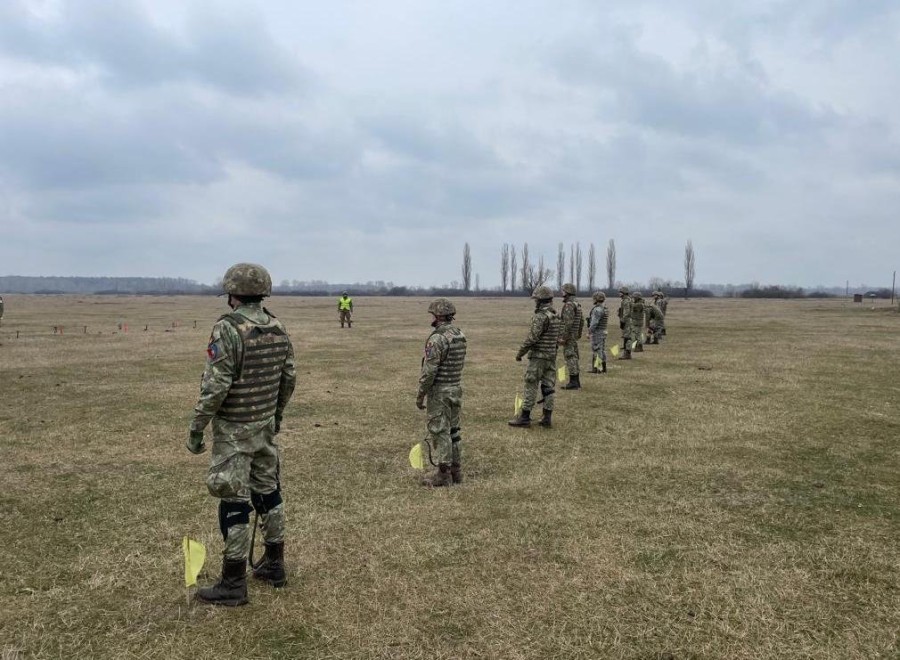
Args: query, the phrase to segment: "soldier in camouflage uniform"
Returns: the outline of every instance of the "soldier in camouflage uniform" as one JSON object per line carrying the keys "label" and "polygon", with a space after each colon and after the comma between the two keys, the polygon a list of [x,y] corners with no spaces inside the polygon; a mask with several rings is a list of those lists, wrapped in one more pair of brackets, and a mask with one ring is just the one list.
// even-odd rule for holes
{"label": "soldier in camouflage uniform", "polygon": [[563,302],[560,314],[561,322],[561,332],[559,343],[562,346],[570,381],[561,389],[572,390],[581,389],[580,378],[578,342],[582,335],[584,326],[584,319],[581,304],[574,298],[577,292],[575,286],[569,282],[562,286]]}
{"label": "soldier in camouflage uniform", "polygon": [[535,309],[529,333],[516,355],[516,360],[520,362],[526,354],[529,358],[525,374],[524,401],[519,416],[509,421],[509,425],[516,427],[529,427],[531,423],[530,413],[536,403],[538,384],[543,398],[543,415],[539,425],[546,427],[551,427],[557,371],[556,361],[561,324],[561,320],[552,306],[553,291],[549,287],[541,285],[534,290],[532,297],[535,301]]}
{"label": "soldier in camouflage uniform", "polygon": [[644,352],[642,337],[641,336],[643,331],[645,319],[645,305],[640,291],[636,291],[632,293],[632,342],[635,347],[633,350],[636,352]]}
{"label": "soldier in camouflage uniform", "polygon": [[619,324],[622,331],[623,347],[623,354],[617,359],[624,360],[628,360],[632,359],[631,348],[633,341],[632,301],[628,287],[622,286],[619,291],[621,302],[618,310]]}
{"label": "soldier in camouflage uniform", "polygon": [[4,304],[2,296],[0,296],[0,321],[2,321],[3,314],[4,310]]}
{"label": "soldier in camouflage uniform", "polygon": [[353,302],[348,291],[343,291],[341,296],[338,300],[339,319],[343,329],[346,321],[348,327],[352,329],[352,320]]}
{"label": "soldier in camouflage uniform", "polygon": [[256,510],[265,542],[265,556],[252,570],[255,577],[279,588],[287,583],[283,559],[284,539],[284,508],[280,491],[279,449],[274,439],[280,428],[284,409],[294,390],[296,377],[292,344],[283,324],[261,305],[262,298],[271,295],[271,278],[263,266],[240,262],[228,269],[223,279],[223,287],[233,311],[221,317],[213,327],[207,350],[207,364],[201,380],[200,397],[194,411],[187,447],[193,454],[203,453],[206,449],[203,430],[212,422],[212,454],[206,482],[211,495],[219,499],[219,522],[224,541],[222,577],[214,586],[199,589],[195,597],[202,602],[228,606],[247,604],[246,564],[251,547],[251,511]]}
{"label": "soldier in camouflage uniform", "polygon": [[658,298],[656,294],[660,292],[654,292],[654,300],[646,307],[647,331],[647,343],[652,344],[659,344],[661,333],[663,320],[662,313],[657,304]]}
{"label": "soldier in camouflage uniform", "polygon": [[665,316],[666,316],[668,300],[663,291],[659,290],[654,295],[658,294],[657,306],[662,314],[661,329],[660,336],[666,336]]}
{"label": "soldier in camouflage uniform", "polygon": [[437,470],[422,481],[423,485],[431,487],[441,487],[462,483],[460,417],[462,397],[461,378],[468,344],[465,335],[452,323],[456,313],[455,305],[447,298],[437,298],[428,306],[428,311],[433,317],[432,324],[433,330],[426,341],[416,401],[417,408],[427,410],[428,445],[434,450],[433,456],[437,461]]}
{"label": "soldier in camouflage uniform", "polygon": [[[588,327],[592,350],[592,373],[607,373],[607,361],[605,349],[606,343],[609,311],[605,304],[606,294],[602,291],[598,291],[593,294],[594,305],[589,315]],[[598,358],[601,362],[601,368],[597,369],[596,362]]]}

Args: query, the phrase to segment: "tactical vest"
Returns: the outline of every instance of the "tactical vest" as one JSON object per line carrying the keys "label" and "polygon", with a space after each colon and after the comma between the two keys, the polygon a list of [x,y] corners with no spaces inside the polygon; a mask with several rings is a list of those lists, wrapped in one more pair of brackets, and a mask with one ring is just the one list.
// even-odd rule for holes
{"label": "tactical vest", "polygon": [[243,358],[237,369],[233,383],[217,414],[221,418],[233,422],[251,422],[262,421],[273,416],[276,410],[283,367],[289,354],[290,341],[282,325],[264,309],[271,318],[267,324],[258,324],[237,313],[226,314],[219,319],[226,321],[236,329],[241,337],[243,348]]}
{"label": "tactical vest", "polygon": [[437,385],[460,385],[467,347],[467,339],[460,329],[448,324],[437,328],[431,335],[439,334],[448,342],[449,346],[446,356],[439,365],[433,382]]}
{"label": "tactical vest", "polygon": [[584,328],[584,320],[582,308],[580,302],[573,302],[575,310],[574,334],[576,339],[580,339],[582,337]]}
{"label": "tactical vest", "polygon": [[542,314],[545,318],[544,331],[537,343],[532,349],[532,354],[536,357],[555,357],[558,350],[558,341],[562,328],[561,318],[549,306],[536,311],[536,314]]}
{"label": "tactical vest", "polygon": [[626,296],[621,299],[620,306],[618,310],[618,315],[620,319],[627,322],[631,319],[633,304],[632,298]]}
{"label": "tactical vest", "polygon": [[640,325],[643,323],[644,317],[644,304],[642,300],[637,300],[633,302],[631,311],[632,315],[632,320]]}
{"label": "tactical vest", "polygon": [[596,330],[592,331],[606,332],[608,325],[608,310],[601,303],[592,308],[590,316],[592,323],[596,312],[599,320]]}
{"label": "tactical vest", "polygon": [[660,299],[659,303],[658,301],[658,306],[664,317],[665,315],[668,301],[665,299]]}
{"label": "tactical vest", "polygon": [[346,311],[350,311],[352,304],[352,298],[343,298],[342,296],[339,300],[339,310]]}

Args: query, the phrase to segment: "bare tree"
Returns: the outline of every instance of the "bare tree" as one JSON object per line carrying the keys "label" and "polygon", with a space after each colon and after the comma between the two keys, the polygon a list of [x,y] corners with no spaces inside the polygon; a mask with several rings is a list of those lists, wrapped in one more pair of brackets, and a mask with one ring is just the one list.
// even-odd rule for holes
{"label": "bare tree", "polygon": [[565,276],[565,254],[563,242],[558,243],[557,266],[557,286],[561,287],[564,282],[563,280]]}
{"label": "bare tree", "polygon": [[514,244],[510,246],[510,291],[515,291],[517,288],[517,253]]}
{"label": "bare tree", "polygon": [[576,291],[580,291],[581,287],[582,273],[582,252],[579,241],[576,245],[576,275],[574,283],[576,287]]}
{"label": "bare tree", "polygon": [[480,276],[477,272],[475,275],[475,290],[476,292],[480,291]]}
{"label": "bare tree", "polygon": [[607,282],[607,288],[611,290],[615,287],[616,263],[616,249],[614,240],[610,239],[607,250],[606,264]]}
{"label": "bare tree", "polygon": [[570,253],[569,266],[570,264],[569,273],[569,282],[574,282],[575,278],[575,248],[574,244],[570,244]]}
{"label": "bare tree", "polygon": [[534,287],[533,285],[534,271],[529,259],[529,251],[528,244],[524,242],[522,250],[521,283],[522,289],[527,293],[532,291]]}
{"label": "bare tree", "polygon": [[501,287],[503,292],[507,291],[509,271],[509,243],[504,243],[501,249]]}
{"label": "bare tree", "polygon": [[692,242],[689,238],[685,247],[684,260],[685,297],[687,298],[693,286],[695,275],[695,254]]}
{"label": "bare tree", "polygon": [[588,277],[588,291],[593,292],[595,288],[596,274],[596,257],[595,246],[591,242],[588,253],[588,269],[587,273]]}
{"label": "bare tree", "polygon": [[470,247],[467,241],[464,245],[462,271],[463,288],[466,292],[470,291],[471,287],[472,272]]}

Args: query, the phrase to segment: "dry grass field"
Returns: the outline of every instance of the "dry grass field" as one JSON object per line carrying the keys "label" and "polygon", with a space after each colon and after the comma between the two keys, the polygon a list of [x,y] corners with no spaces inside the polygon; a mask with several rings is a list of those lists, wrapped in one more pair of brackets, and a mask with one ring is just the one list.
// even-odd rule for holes
{"label": "dry grass field", "polygon": [[424,433],[424,417],[413,405],[421,351],[430,323],[424,299],[358,298],[353,330],[340,330],[331,299],[275,298],[267,305],[286,322],[297,348],[299,383],[282,431],[284,492],[288,513],[289,586],[279,592],[251,582],[249,606],[230,610],[185,604],[180,538],[190,534],[211,550],[201,582],[218,576],[221,546],[215,503],[203,485],[208,456],[191,456],[184,447],[211,324],[225,309],[223,299],[8,295],[0,337],[0,522],[0,655],[4,658],[664,658],[900,658],[900,459],[900,362],[897,312],[838,301],[671,300],[666,344],[650,347],[630,363],[611,361],[608,376],[583,375],[584,390],[559,393],[553,430],[508,428],[523,370],[513,359],[530,317],[529,300],[458,300],[458,322],[471,341],[464,381],[464,485],[430,492],[420,487],[406,455]]}

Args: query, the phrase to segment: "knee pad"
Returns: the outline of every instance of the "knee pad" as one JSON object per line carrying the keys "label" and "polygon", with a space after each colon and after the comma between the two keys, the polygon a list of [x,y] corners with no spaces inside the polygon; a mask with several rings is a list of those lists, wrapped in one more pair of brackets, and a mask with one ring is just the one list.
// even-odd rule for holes
{"label": "knee pad", "polygon": [[555,389],[542,383],[541,386],[541,392],[544,397],[545,398],[555,393]]}
{"label": "knee pad", "polygon": [[450,430],[450,436],[451,442],[455,443],[461,441],[460,427],[452,427]]}
{"label": "knee pad", "polygon": [[270,493],[264,494],[253,492],[251,494],[251,500],[253,508],[260,514],[266,514],[283,503],[279,487],[276,490]]}
{"label": "knee pad", "polygon": [[219,504],[219,524],[223,539],[227,539],[228,531],[232,526],[243,524],[250,524],[249,514],[253,509],[249,502],[231,502],[222,500]]}

